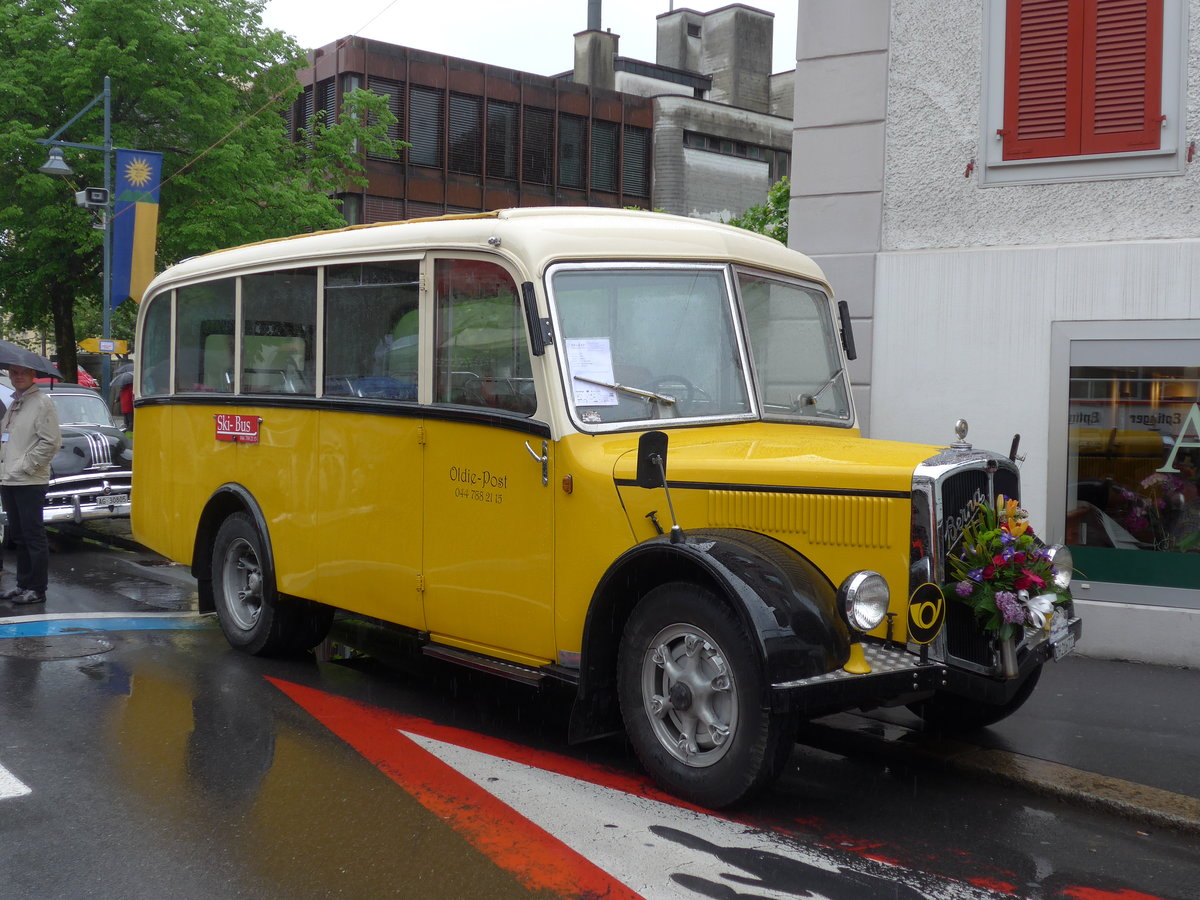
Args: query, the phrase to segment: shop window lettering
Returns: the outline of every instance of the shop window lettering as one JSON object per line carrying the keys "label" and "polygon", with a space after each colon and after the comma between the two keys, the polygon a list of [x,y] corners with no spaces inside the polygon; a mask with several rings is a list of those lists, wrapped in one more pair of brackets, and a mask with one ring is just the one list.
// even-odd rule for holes
{"label": "shop window lettering", "polygon": [[[1157,473],[1178,474],[1180,470],[1176,466],[1176,458],[1181,448],[1190,448],[1194,450],[1200,450],[1200,403],[1193,403],[1182,426],[1169,455],[1164,465],[1156,470]],[[1195,435],[1195,440],[1187,439],[1189,435]]]}

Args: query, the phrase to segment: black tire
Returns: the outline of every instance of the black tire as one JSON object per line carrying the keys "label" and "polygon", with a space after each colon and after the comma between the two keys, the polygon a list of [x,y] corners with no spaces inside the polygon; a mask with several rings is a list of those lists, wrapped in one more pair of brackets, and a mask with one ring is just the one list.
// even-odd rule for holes
{"label": "black tire", "polygon": [[223,522],[215,539],[211,567],[214,599],[221,629],[231,646],[253,655],[282,655],[306,650],[323,640],[332,622],[333,610],[327,606],[298,598],[281,598],[276,589],[273,575],[266,566],[263,541],[251,517],[245,513],[234,513]]}
{"label": "black tire", "polygon": [[[769,711],[762,662],[735,612],[706,587],[684,583],[669,583],[653,589],[640,600],[625,625],[618,660],[619,701],[628,737],[643,767],[664,789],[690,802],[712,808],[724,807],[746,798],[772,781],[783,768],[795,740],[795,718]],[[671,665],[664,665],[663,653],[670,657]],[[690,747],[685,734],[693,735]]]}
{"label": "black tire", "polygon": [[939,733],[950,734],[972,731],[994,724],[1013,714],[1027,701],[1039,681],[1042,669],[1041,664],[1030,672],[1012,697],[1006,702],[999,704],[989,704],[956,695],[940,693],[924,701],[907,705],[909,709],[921,718],[928,728]]}

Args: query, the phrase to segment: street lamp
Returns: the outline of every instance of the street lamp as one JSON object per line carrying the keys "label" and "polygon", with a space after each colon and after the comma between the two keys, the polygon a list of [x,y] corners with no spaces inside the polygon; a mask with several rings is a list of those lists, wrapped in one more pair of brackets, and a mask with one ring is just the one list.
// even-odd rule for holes
{"label": "street lamp", "polygon": [[[112,184],[111,93],[109,76],[105,76],[101,93],[47,139],[37,139],[37,143],[50,148],[47,161],[38,169],[42,173],[64,177],[72,175],[73,171],[64,159],[62,147],[103,152],[104,156],[104,181],[103,196],[93,189],[83,192],[82,205],[100,210],[100,227],[103,231],[102,268],[102,338],[106,343],[111,337],[111,218],[109,211]],[[103,102],[103,145],[99,146],[59,140],[60,136],[77,121],[101,101]],[[111,353],[103,352],[101,363],[101,394],[107,398],[111,368]]]}

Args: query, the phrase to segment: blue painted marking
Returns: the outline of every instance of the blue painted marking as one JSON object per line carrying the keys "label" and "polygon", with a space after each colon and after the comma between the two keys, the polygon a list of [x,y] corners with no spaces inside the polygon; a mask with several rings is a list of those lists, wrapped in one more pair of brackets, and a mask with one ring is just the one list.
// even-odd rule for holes
{"label": "blue painted marking", "polygon": [[54,620],[37,620],[26,622],[0,624],[0,639],[33,636],[47,636],[84,633],[99,631],[136,631],[186,629],[213,629],[217,626],[212,620],[189,617],[130,617]]}

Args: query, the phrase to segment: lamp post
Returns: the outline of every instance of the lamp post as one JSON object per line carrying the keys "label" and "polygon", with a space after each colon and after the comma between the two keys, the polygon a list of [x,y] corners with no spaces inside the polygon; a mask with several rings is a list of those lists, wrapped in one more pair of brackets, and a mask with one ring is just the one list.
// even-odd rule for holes
{"label": "lamp post", "polygon": [[[104,185],[102,198],[92,189],[82,192],[83,198],[77,195],[77,200],[80,204],[100,211],[100,227],[103,231],[102,268],[102,341],[107,342],[111,339],[111,201],[112,179],[111,98],[110,78],[104,76],[103,91],[49,138],[37,139],[37,143],[50,148],[47,161],[38,169],[42,173],[64,177],[75,174],[63,157],[62,147],[103,152],[104,158]],[[103,102],[103,145],[99,146],[59,140],[61,135],[91,109]],[[101,360],[101,392],[107,404],[111,370],[111,352],[104,351]]]}

